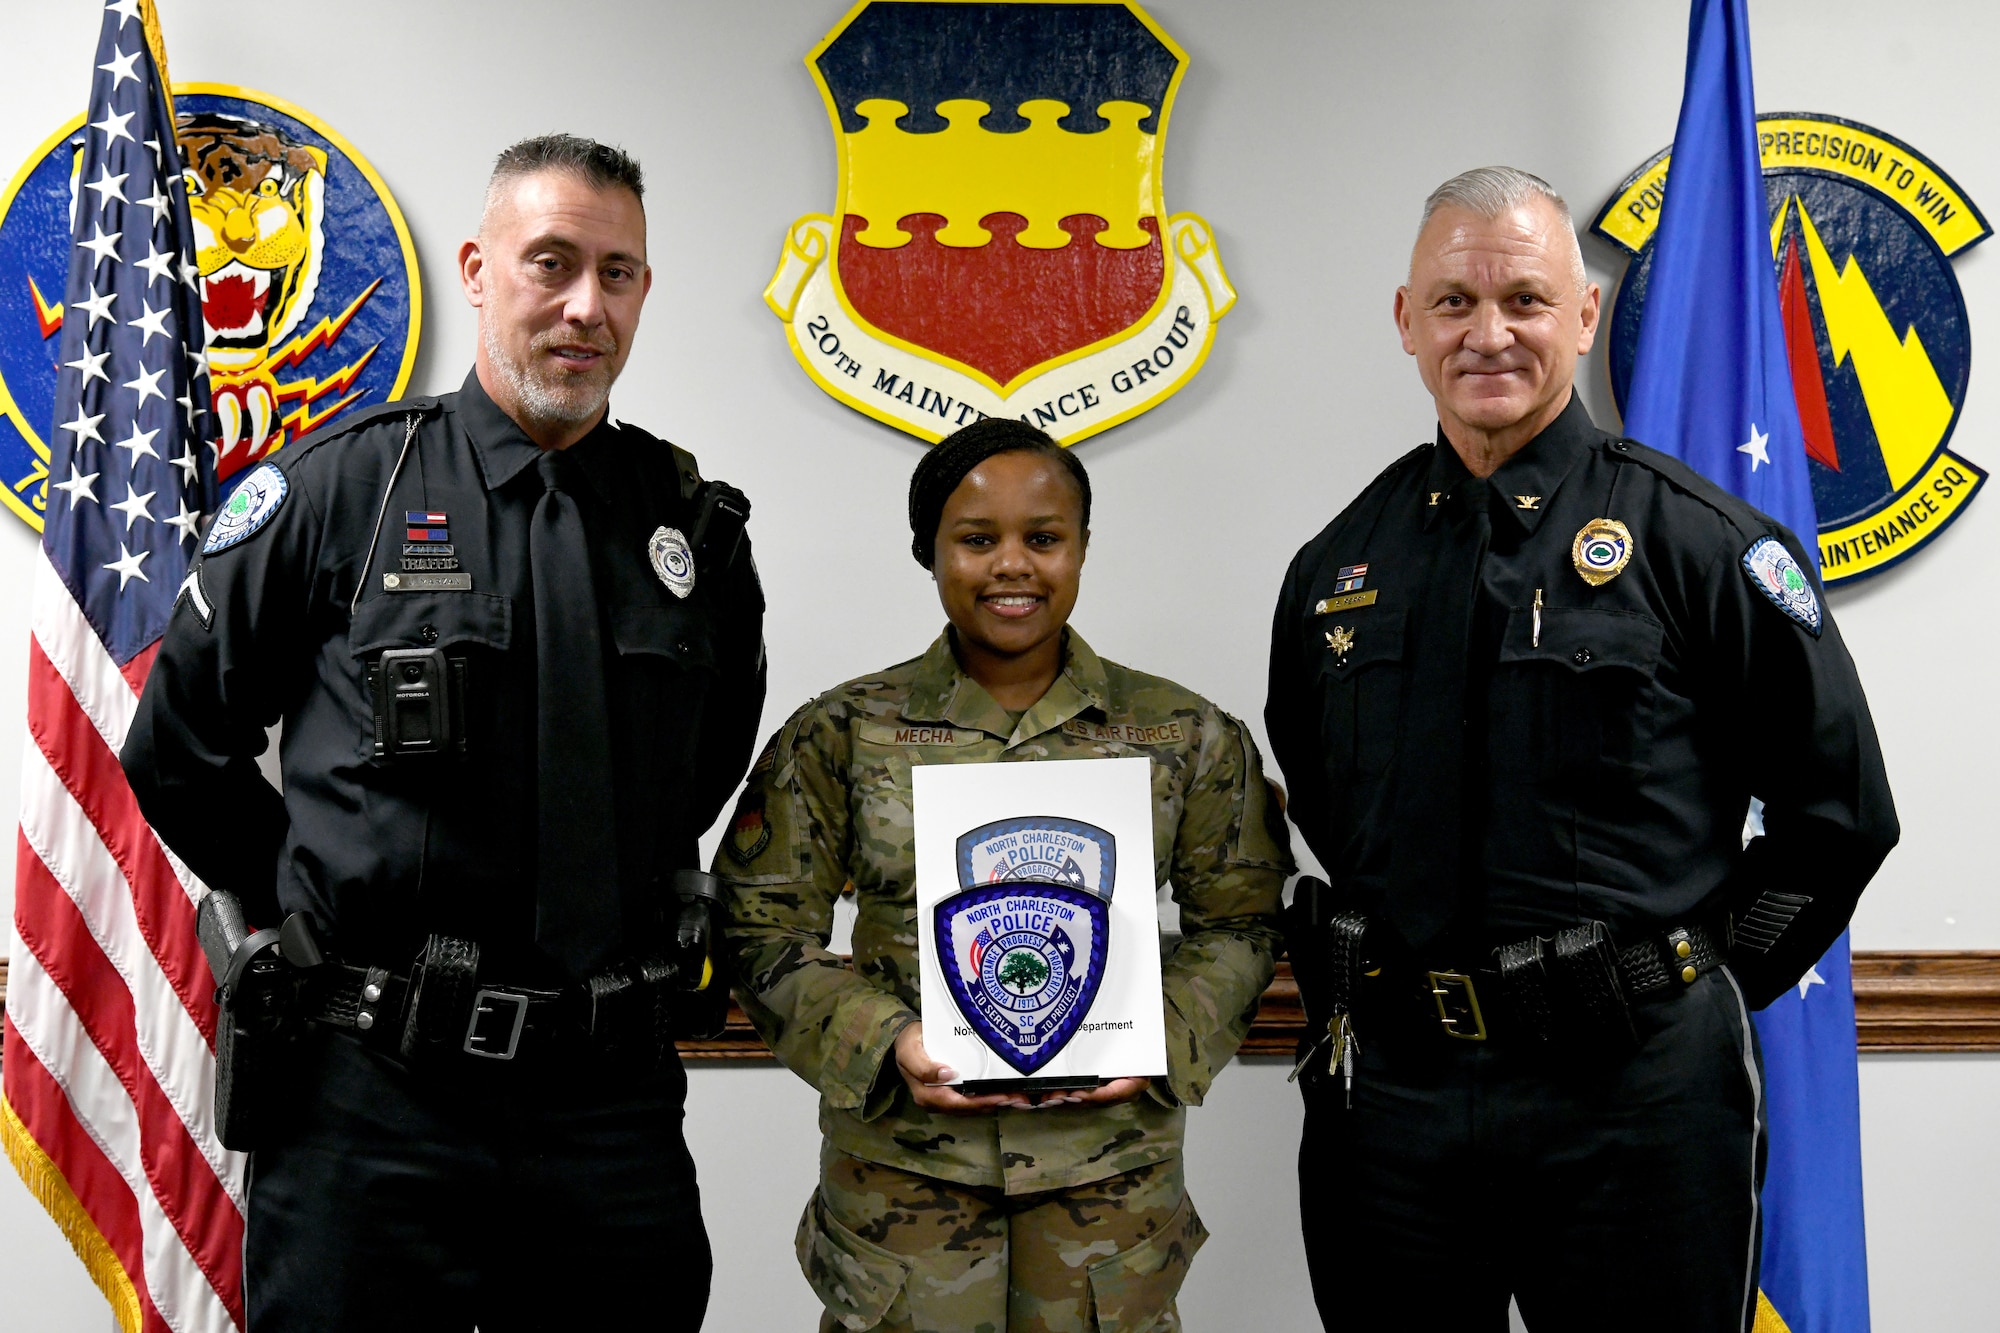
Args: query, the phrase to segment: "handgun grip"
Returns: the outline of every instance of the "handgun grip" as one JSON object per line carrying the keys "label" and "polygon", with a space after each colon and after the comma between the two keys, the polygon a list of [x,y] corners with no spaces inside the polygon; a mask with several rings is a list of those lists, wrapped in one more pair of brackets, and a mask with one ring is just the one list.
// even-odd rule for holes
{"label": "handgun grip", "polygon": [[232,961],[251,933],[239,898],[226,891],[210,889],[197,908],[197,937],[215,979],[219,985],[227,979]]}

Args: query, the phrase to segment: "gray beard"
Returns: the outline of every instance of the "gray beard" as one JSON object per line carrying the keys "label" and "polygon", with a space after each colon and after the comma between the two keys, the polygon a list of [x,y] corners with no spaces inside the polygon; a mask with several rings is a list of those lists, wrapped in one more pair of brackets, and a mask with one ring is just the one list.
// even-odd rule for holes
{"label": "gray beard", "polygon": [[613,377],[607,377],[603,383],[550,381],[537,377],[528,367],[513,359],[500,343],[490,322],[481,320],[481,333],[488,361],[513,396],[524,419],[520,424],[538,429],[565,429],[592,423],[605,409]]}

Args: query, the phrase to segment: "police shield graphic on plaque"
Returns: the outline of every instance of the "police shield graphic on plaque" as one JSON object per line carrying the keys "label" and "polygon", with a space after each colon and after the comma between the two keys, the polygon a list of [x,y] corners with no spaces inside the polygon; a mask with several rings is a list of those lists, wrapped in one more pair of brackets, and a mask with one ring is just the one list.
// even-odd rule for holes
{"label": "police shield graphic on plaque", "polygon": [[934,933],[944,978],[963,1018],[986,1044],[1023,1075],[1035,1073],[1064,1048],[1090,1010],[1101,984],[1110,940],[1109,904],[1116,882],[1116,839],[1108,831],[1080,821],[1032,816],[989,823],[959,835],[957,865],[961,891],[935,905]]}
{"label": "police shield graphic on plaque", "polygon": [[785,324],[795,358],[827,394],[885,423],[932,442],[984,416],[1016,416],[1071,444],[1157,405],[1189,381],[1205,359],[1216,324],[1236,300],[1205,219],[1165,210],[1162,173],[1167,124],[1188,57],[1138,5],[1121,0],[971,1],[861,0],[806,58],[830,117],[839,164],[834,213],[801,216],[791,226],[764,301]]}
{"label": "police shield graphic on plaque", "polygon": [[1142,757],[1053,762],[919,765],[913,771],[921,992],[926,1050],[969,1082],[1160,1075],[1165,1072],[1164,1015],[1160,981],[1150,762]]}

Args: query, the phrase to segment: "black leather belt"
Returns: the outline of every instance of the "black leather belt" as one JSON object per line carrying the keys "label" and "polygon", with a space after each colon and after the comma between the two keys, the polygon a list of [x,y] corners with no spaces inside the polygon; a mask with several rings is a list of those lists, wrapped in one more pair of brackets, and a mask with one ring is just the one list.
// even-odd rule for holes
{"label": "black leather belt", "polygon": [[[1497,1031],[1504,1037],[1533,1033],[1545,1041],[1553,1030],[1567,1026],[1611,1032],[1630,1029],[1623,1011],[1625,1003],[1655,1000],[1679,992],[1725,961],[1725,950],[1706,926],[1692,923],[1652,935],[1614,954],[1600,946],[1594,958],[1587,944],[1561,957],[1551,953],[1544,971],[1542,946],[1559,942],[1533,938],[1493,951],[1499,965],[1466,970],[1428,970],[1418,974],[1426,985],[1428,1006],[1448,1037],[1469,1041],[1486,1041]],[[1515,966],[1525,951],[1534,954],[1532,967]],[[1545,978],[1560,978],[1547,985],[1538,983]]]}
{"label": "black leather belt", "polygon": [[1694,924],[1649,937],[1619,953],[1620,971],[1629,997],[1636,1000],[1648,998],[1689,985],[1725,961],[1726,949],[1705,926]]}
{"label": "black leather belt", "polygon": [[[454,1002],[444,1016],[427,1015],[427,1020],[452,1035],[449,1041],[432,1043],[445,1051],[489,1061],[507,1061],[587,1044],[588,1034],[575,1020],[575,1001],[565,992],[480,983],[463,1002]],[[409,1006],[410,978],[376,967],[328,964],[318,970],[308,994],[308,1019],[331,1027],[353,1031],[370,1044],[396,1054],[410,1055]]]}

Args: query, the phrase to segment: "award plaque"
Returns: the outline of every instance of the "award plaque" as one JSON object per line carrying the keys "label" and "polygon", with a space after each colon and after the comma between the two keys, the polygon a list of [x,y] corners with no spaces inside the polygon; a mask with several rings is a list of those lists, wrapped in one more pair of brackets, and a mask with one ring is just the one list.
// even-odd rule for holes
{"label": "award plaque", "polygon": [[967,1090],[1084,1088],[1110,1078],[1165,1075],[1165,1059],[1149,760],[1119,759],[920,766],[913,771],[923,1040],[931,1057],[954,1069]]}

